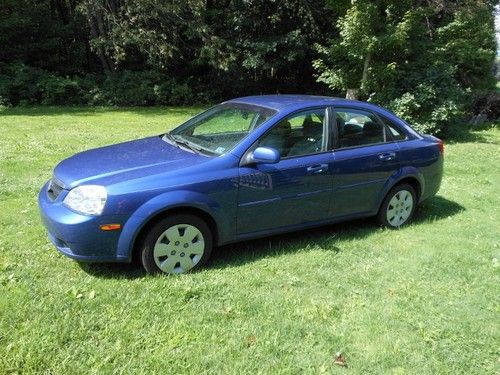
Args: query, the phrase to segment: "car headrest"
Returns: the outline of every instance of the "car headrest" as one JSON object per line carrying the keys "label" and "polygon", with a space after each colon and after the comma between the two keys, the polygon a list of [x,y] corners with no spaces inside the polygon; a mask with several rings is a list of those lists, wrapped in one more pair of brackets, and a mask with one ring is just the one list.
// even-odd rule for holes
{"label": "car headrest", "polygon": [[338,116],[336,117],[337,127],[340,135],[342,135],[344,131],[345,125],[345,121],[342,117]]}
{"label": "car headrest", "polygon": [[282,121],[279,125],[279,127],[285,130],[287,130],[291,131],[291,125],[290,121]]}
{"label": "car headrest", "polygon": [[322,133],[322,124],[321,122],[317,122],[312,120],[311,116],[306,116],[304,120],[302,125],[304,134],[310,136],[317,137],[321,135]]}
{"label": "car headrest", "polygon": [[288,121],[281,121],[273,128],[271,132],[275,134],[281,134],[279,135],[285,134],[285,135],[290,133],[291,131],[291,123]]}
{"label": "car headrest", "polygon": [[379,136],[382,134],[382,125],[376,122],[372,121],[369,121],[364,124],[363,129],[363,134],[370,137]]}

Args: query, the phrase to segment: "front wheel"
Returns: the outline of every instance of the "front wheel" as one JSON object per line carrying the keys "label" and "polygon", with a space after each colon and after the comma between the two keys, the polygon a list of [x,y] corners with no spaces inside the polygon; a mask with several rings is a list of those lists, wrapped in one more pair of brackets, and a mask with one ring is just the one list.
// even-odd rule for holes
{"label": "front wheel", "polygon": [[212,234],[207,224],[200,218],[192,215],[184,214],[178,214],[165,218],[154,225],[146,236],[143,242],[140,250],[141,254],[141,261],[144,268],[148,273],[159,273],[174,274],[185,273],[193,269],[201,267],[209,258],[212,250]]}
{"label": "front wheel", "polygon": [[408,223],[411,219],[415,211],[417,200],[414,188],[408,184],[402,184],[396,186],[388,193],[383,202],[378,215],[378,220],[382,225],[393,229],[398,228]]}

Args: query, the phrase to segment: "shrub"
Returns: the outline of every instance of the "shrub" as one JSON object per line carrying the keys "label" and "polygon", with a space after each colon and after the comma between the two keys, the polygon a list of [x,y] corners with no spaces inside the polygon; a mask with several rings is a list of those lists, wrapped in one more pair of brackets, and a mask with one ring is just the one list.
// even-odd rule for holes
{"label": "shrub", "polygon": [[0,95],[3,99],[5,104],[9,105],[30,104],[41,103],[42,92],[38,84],[44,74],[42,70],[30,67],[23,64],[13,64],[11,65],[2,65],[0,68]]}
{"label": "shrub", "polygon": [[30,67],[23,64],[14,64],[7,66],[3,65],[0,69],[0,95],[4,105],[16,105],[39,104],[52,105],[75,104],[85,104],[83,96],[84,91],[81,87],[81,80],[62,77],[47,72],[41,69]]}
{"label": "shrub", "polygon": [[188,105],[208,102],[214,98],[203,84],[192,79],[184,81],[178,81],[154,70],[142,71],[122,71],[104,76],[88,75],[84,77],[62,77],[46,71],[21,64],[14,64],[0,66],[0,105],[20,105],[33,104],[56,105],[100,105],[123,106],[176,105]]}
{"label": "shrub", "polygon": [[394,113],[408,122],[420,132],[434,134],[442,134],[446,132],[448,125],[463,121],[464,109],[464,100],[463,96],[453,90],[447,90],[428,82],[419,85],[410,93],[406,91],[402,96],[391,101],[387,105]]}
{"label": "shrub", "polygon": [[85,104],[82,88],[80,86],[80,81],[75,79],[71,79],[57,76],[47,75],[42,77],[38,85],[42,95],[40,103],[47,105]]}

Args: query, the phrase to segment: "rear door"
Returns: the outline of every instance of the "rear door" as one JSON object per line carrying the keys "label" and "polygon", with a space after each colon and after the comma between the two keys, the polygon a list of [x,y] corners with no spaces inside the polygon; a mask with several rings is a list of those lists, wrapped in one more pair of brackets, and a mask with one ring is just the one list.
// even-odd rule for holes
{"label": "rear door", "polygon": [[400,165],[399,154],[399,148],[391,133],[377,115],[367,110],[356,108],[335,108],[335,124],[334,128],[335,140],[335,162],[333,170],[334,178],[334,190],[332,195],[331,208],[334,217],[366,213],[376,210],[383,189],[389,178],[398,170]]}
{"label": "rear door", "polygon": [[277,164],[262,164],[240,168],[238,199],[237,230],[239,234],[245,234],[276,229],[282,227],[322,220],[329,216],[330,202],[333,184],[332,178],[333,154],[329,149],[328,142],[331,125],[329,111],[325,106],[295,113],[279,122],[254,145],[276,148],[280,153],[281,159]]}

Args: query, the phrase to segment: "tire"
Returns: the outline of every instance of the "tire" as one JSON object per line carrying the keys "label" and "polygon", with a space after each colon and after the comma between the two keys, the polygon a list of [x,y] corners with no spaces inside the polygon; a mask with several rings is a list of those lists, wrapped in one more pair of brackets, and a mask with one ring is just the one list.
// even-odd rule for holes
{"label": "tire", "polygon": [[411,221],[417,205],[417,197],[414,188],[408,184],[400,184],[391,189],[384,199],[378,214],[377,218],[380,224],[391,229],[397,229]]}
{"label": "tire", "polygon": [[146,235],[140,248],[140,254],[141,262],[146,272],[153,274],[157,273],[176,274],[185,273],[199,268],[208,261],[212,251],[213,241],[213,237],[210,229],[206,223],[200,218],[196,216],[187,214],[178,214],[167,217],[161,220],[152,227]]}

